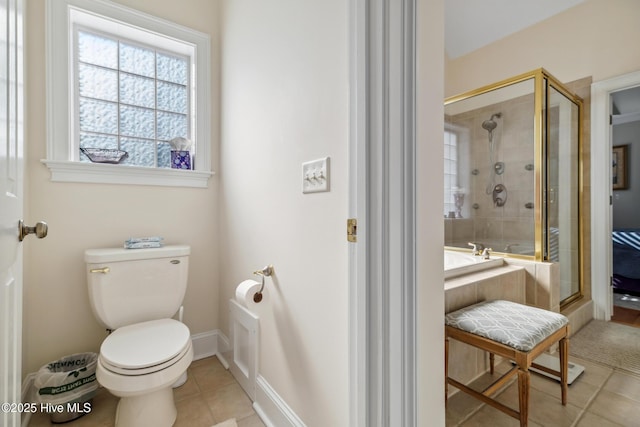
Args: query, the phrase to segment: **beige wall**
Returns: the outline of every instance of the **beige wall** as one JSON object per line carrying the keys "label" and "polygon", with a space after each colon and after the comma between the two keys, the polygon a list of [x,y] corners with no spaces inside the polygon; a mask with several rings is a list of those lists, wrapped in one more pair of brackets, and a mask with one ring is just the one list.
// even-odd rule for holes
{"label": "beige wall", "polygon": [[[265,299],[253,309],[260,318],[259,372],[302,420],[310,426],[347,426],[349,417],[348,372],[348,280],[345,223],[347,217],[349,109],[348,68],[348,4],[341,0],[307,2],[276,0],[265,2],[232,0],[224,2],[222,17],[222,122],[220,184],[221,266],[220,300],[222,313],[237,284],[252,276],[252,271],[273,263],[276,277],[267,280]],[[330,156],[331,192],[302,194],[301,163],[325,156]],[[220,320],[223,332],[229,333],[227,316],[223,314]]]}
{"label": "beige wall", "polygon": [[[106,334],[95,320],[89,305],[82,253],[88,248],[120,246],[128,236],[162,235],[167,243],[189,244],[192,248],[188,288],[185,298],[185,321],[193,334],[218,328],[218,217],[217,208],[218,176],[211,177],[208,189],[115,185],[56,183],[49,181],[49,170],[39,161],[46,157],[45,110],[45,0],[30,0],[26,2],[26,157],[26,219],[29,224],[43,219],[49,223],[49,235],[45,240],[27,239],[24,244],[25,261],[24,286],[23,369],[25,373],[33,372],[46,363],[74,352],[97,351]],[[212,38],[213,82],[218,82],[218,36],[217,3],[206,0],[183,0],[179,2],[159,2],[152,0],[120,0],[121,3],[209,34]],[[218,85],[214,84],[212,120],[214,130],[217,126],[218,108],[217,97]],[[212,162],[215,169],[218,162],[218,136],[214,131]]]}
{"label": "beige wall", "polygon": [[445,96],[451,96],[535,69],[543,67],[562,82],[567,82],[591,75],[594,82],[640,69],[640,50],[635,47],[636,41],[640,39],[640,7],[637,0],[588,0],[551,18],[462,57],[446,61]]}

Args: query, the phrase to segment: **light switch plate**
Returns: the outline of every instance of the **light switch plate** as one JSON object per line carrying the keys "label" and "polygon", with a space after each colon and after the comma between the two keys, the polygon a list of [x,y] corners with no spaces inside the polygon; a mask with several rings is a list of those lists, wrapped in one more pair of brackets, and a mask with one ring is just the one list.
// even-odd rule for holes
{"label": "light switch plate", "polygon": [[325,157],[323,158],[303,163],[302,166],[302,189],[303,193],[325,192],[330,191],[329,157]]}

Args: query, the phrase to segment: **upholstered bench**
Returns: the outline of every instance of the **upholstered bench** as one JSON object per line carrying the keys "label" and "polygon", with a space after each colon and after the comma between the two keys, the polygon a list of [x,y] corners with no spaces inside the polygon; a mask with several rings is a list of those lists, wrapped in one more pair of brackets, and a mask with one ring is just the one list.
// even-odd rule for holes
{"label": "upholstered bench", "polygon": [[[530,377],[529,367],[533,367],[556,376],[560,377],[562,405],[567,404],[568,339],[569,329],[568,319],[560,314],[508,301],[497,300],[480,302],[445,315],[445,397],[449,384],[519,420],[521,426],[527,426]],[[450,337],[490,353],[490,373],[494,373],[494,354],[514,362],[515,366],[481,392],[472,389],[448,376],[448,355]],[[519,400],[519,412],[489,397],[517,373],[518,380]],[[534,359],[558,341],[559,342],[560,372],[534,363]]]}

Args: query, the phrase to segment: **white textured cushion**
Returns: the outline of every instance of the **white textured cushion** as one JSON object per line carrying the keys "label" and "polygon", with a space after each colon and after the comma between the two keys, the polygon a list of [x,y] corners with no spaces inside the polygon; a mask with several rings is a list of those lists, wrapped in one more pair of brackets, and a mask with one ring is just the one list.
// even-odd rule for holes
{"label": "white textured cushion", "polygon": [[482,302],[460,309],[445,316],[445,324],[452,327],[498,342],[521,351],[528,352],[546,338],[568,323],[568,319],[561,314],[508,301],[496,300]]}

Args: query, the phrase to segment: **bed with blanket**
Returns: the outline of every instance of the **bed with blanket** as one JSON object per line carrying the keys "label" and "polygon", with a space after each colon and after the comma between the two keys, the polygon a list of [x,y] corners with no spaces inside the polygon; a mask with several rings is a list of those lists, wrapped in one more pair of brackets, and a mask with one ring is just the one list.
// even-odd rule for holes
{"label": "bed with blanket", "polygon": [[625,230],[614,230],[612,235],[613,241],[613,290],[617,293],[640,296],[640,230],[636,229],[627,229]]}

